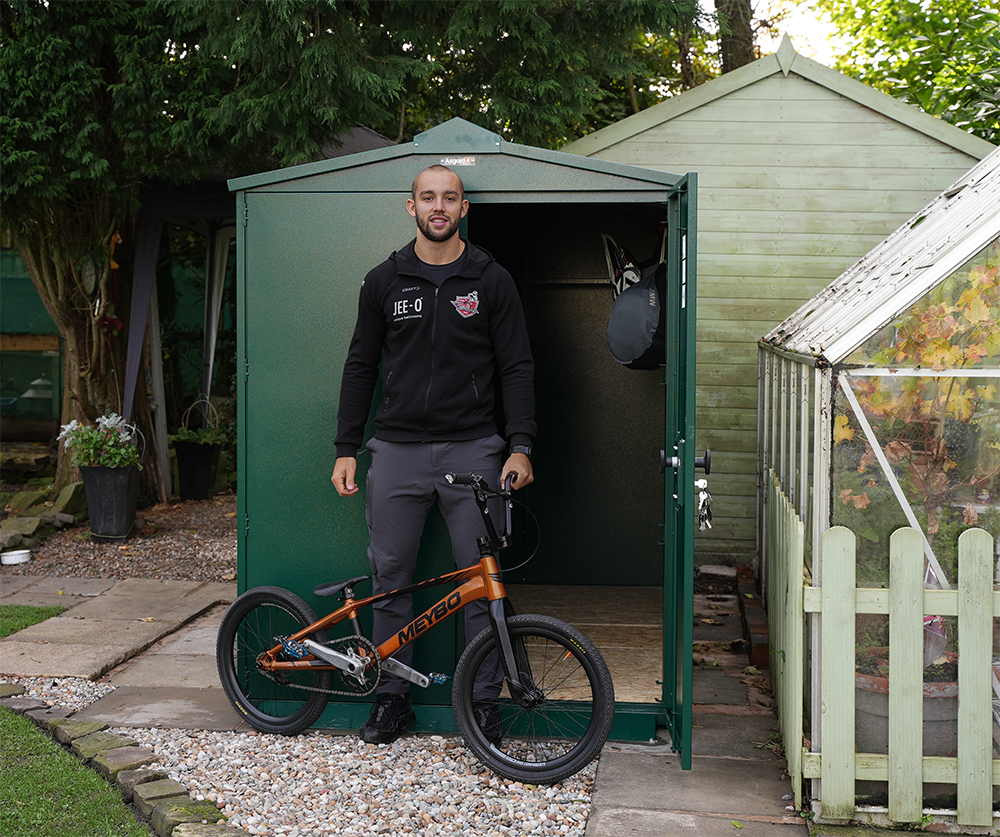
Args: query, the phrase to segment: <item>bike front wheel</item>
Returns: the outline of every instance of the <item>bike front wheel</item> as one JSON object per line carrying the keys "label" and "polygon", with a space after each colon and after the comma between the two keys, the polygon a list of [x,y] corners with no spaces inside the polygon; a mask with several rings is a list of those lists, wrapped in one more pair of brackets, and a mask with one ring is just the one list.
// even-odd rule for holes
{"label": "bike front wheel", "polygon": [[506,620],[520,682],[529,689],[528,706],[514,699],[505,681],[493,710],[491,701],[482,699],[499,666],[497,640],[491,627],[478,634],[465,650],[456,669],[453,686],[453,705],[457,723],[467,745],[486,766],[505,778],[532,784],[552,784],[580,771],[596,757],[608,737],[613,720],[615,703],[613,684],[605,662],[593,643],[572,626],[553,618],[539,615],[518,615]]}
{"label": "bike front wheel", "polygon": [[[321,715],[329,699],[327,692],[311,689],[330,690],[332,681],[332,671],[264,671],[258,664],[259,657],[287,637],[316,621],[314,611],[297,595],[278,587],[260,587],[246,591],[234,601],[223,618],[218,635],[216,652],[218,671],[223,688],[232,705],[255,728],[264,732],[293,735],[310,727]],[[311,637],[319,643],[326,643],[325,633],[317,632]]]}

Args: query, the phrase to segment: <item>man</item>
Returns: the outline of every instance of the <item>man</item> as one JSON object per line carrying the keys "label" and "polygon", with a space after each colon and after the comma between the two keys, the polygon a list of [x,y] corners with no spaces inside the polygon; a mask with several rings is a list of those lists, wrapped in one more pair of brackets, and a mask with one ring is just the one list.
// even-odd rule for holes
{"label": "man", "polygon": [[[337,456],[332,481],[341,497],[357,494],[356,462],[381,365],[383,389],[375,420],[375,436],[366,444],[372,457],[366,480],[366,514],[371,537],[369,555],[375,595],[401,588],[411,583],[424,522],[432,506],[437,503],[448,525],[456,563],[461,569],[479,562],[476,539],[486,532],[469,487],[448,485],[443,475],[452,472],[479,472],[493,485],[513,475],[516,490],[533,482],[532,446],[535,435],[533,365],[521,304],[512,278],[489,254],[456,234],[469,208],[461,178],[445,166],[430,166],[415,178],[406,211],[416,219],[416,239],[368,273],[361,287],[357,323],[343,373],[336,442]],[[413,727],[415,718],[406,680],[384,675],[370,718],[359,732],[368,743],[388,743]],[[407,595],[374,605],[373,641],[379,645],[413,620],[412,602]],[[476,715],[486,734],[499,743],[498,683],[476,683]],[[466,635],[469,640],[490,624],[485,601],[466,607]],[[494,395],[497,380],[502,398],[509,455],[503,463],[504,442],[496,425]],[[395,655],[399,663],[412,664],[411,644]]]}

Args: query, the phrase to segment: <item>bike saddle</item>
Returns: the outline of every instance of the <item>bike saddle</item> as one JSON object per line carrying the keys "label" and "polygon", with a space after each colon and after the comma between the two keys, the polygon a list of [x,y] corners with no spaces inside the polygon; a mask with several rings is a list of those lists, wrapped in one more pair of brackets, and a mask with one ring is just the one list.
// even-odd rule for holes
{"label": "bike saddle", "polygon": [[371,575],[363,575],[343,581],[321,584],[314,588],[313,593],[318,596],[326,597],[335,595],[345,589],[352,587],[358,583],[369,579]]}

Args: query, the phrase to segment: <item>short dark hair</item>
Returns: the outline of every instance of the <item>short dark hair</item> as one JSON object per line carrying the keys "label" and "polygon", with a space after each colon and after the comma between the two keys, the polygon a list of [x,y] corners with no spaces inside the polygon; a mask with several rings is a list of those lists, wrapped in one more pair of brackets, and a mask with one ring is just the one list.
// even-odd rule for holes
{"label": "short dark hair", "polygon": [[460,188],[460,198],[464,201],[464,184],[460,176],[452,169],[442,164],[435,164],[422,169],[414,179],[411,186],[411,194],[414,200],[416,200],[416,189],[417,181],[422,174],[428,171],[436,170],[449,172],[454,175],[458,180]]}

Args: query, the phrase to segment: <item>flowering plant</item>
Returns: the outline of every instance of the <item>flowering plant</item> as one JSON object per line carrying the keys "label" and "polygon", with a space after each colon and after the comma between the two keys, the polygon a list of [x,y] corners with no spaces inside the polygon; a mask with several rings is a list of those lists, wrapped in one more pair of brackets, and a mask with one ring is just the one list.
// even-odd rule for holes
{"label": "flowering plant", "polygon": [[101,466],[113,468],[123,468],[139,464],[140,456],[136,444],[137,431],[120,416],[114,413],[97,418],[95,425],[81,425],[74,419],[70,424],[62,426],[58,439],[64,440],[66,450],[70,452],[74,466]]}

